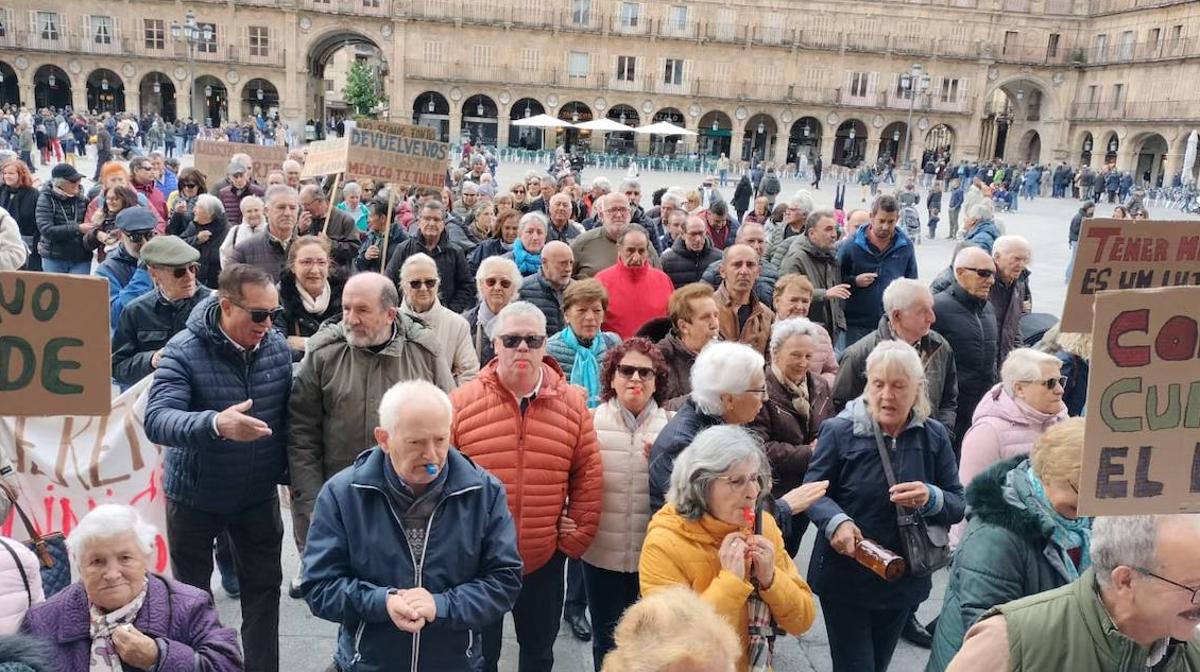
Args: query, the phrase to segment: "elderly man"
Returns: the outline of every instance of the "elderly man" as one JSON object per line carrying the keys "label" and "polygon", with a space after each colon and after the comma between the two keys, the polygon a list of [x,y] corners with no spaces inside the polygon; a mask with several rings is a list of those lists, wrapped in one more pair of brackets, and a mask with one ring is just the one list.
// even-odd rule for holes
{"label": "elderly man", "polygon": [[263,197],[264,193],[263,189],[257,185],[251,183],[251,176],[246,166],[239,162],[235,161],[230,163],[227,172],[228,184],[219,190],[217,195],[225,209],[228,222],[231,226],[242,223],[242,215],[240,207],[242,199],[251,196]]}
{"label": "elderly man", "polygon": [[989,293],[989,300],[995,312],[998,329],[998,341],[996,359],[998,371],[1011,350],[1021,347],[1020,323],[1023,317],[1032,311],[1032,302],[1029,280],[1030,273],[1028,269],[1032,255],[1032,249],[1028,240],[1015,234],[998,237],[993,246],[992,254],[996,269],[995,281]]}
{"label": "elderly man", "polygon": [[281,166],[285,179],[285,184],[295,190],[299,191],[300,187],[302,171],[302,165],[299,161],[292,159],[288,159],[283,162]]}
{"label": "elderly man", "polygon": [[152,284],[152,289],[133,299],[122,310],[112,339],[112,378],[124,390],[157,370],[169,339],[184,328],[193,307],[210,293],[207,289],[201,290],[196,277],[199,251],[176,236],[161,236],[141,245],[139,258]]}
{"label": "elderly man", "polygon": [[844,230],[842,236],[835,245],[835,250],[839,251],[844,244],[854,239],[858,230],[870,223],[870,214],[868,210],[857,208],[849,211],[845,217]]}
{"label": "elderly man", "polygon": [[755,295],[754,288],[759,276],[760,264],[758,254],[748,245],[734,245],[726,252],[721,264],[722,283],[714,295],[718,306],[718,319],[722,339],[749,345],[762,353],[766,353],[774,320],[774,313]]}
{"label": "elderly man", "polygon": [[403,296],[401,312],[419,320],[432,330],[450,366],[455,385],[461,385],[474,379],[478,374],[480,362],[471,340],[469,324],[462,316],[449,310],[440,304],[437,291],[439,282],[437,266],[433,259],[423,253],[417,253],[407,258],[399,271]]}
{"label": "elderly man", "polygon": [[705,283],[694,283],[683,286],[672,293],[668,303],[668,319],[671,331],[656,344],[666,363],[668,371],[666,399],[674,399],[688,394],[691,390],[690,373],[696,357],[704,347],[718,339],[720,330],[719,309],[713,288]]}
{"label": "elderly man", "polygon": [[461,314],[475,304],[475,288],[466,258],[460,247],[450,242],[445,223],[445,209],[438,200],[428,200],[421,206],[416,223],[418,233],[397,247],[394,254],[389,254],[385,274],[399,283],[399,270],[408,257],[418,253],[424,253],[431,257],[436,263],[440,280],[439,289],[439,298],[442,304],[454,312]]}
{"label": "elderly man", "polygon": [[670,188],[661,195],[657,216],[647,216],[643,224],[654,238],[653,242],[656,246],[666,242],[666,224],[675,210],[685,210],[686,200],[686,194],[680,188]]}
{"label": "elderly man", "polygon": [[266,206],[267,226],[266,230],[249,238],[235,247],[230,259],[233,263],[250,264],[262,270],[277,282],[286,264],[288,249],[296,237],[295,230],[300,210],[298,194],[290,187],[279,185],[268,189],[265,196]]}
{"label": "elderly man", "polygon": [[875,329],[883,314],[882,293],[893,280],[900,277],[918,278],[918,271],[914,247],[904,232],[897,229],[899,210],[896,199],[889,195],[880,195],[872,204],[869,225],[860,227],[852,240],[848,240],[840,249],[838,256],[842,282],[851,286],[851,293],[845,305],[846,332],[841,340],[843,348],[855,342]]}
{"label": "elderly man", "polygon": [[[497,357],[484,367],[477,379],[450,394],[455,410],[450,442],[505,484],[518,529],[519,549],[525,567],[521,592],[512,611],[520,649],[518,671],[529,672],[553,669],[553,649],[564,601],[564,556],[578,558],[586,551],[596,533],[599,520],[603,478],[597,440],[583,390],[568,383],[545,350],[546,334],[543,313],[531,304],[519,301],[504,307],[496,318],[493,341]],[[484,631],[484,669],[495,672],[500,658],[503,620],[499,618]]]}
{"label": "elderly man", "polygon": [[572,281],[571,274],[574,263],[574,256],[572,250],[566,243],[559,241],[551,241],[544,246],[541,256],[541,271],[531,276],[525,277],[519,290],[520,300],[532,303],[543,311],[546,318],[547,334],[552,336],[562,330],[565,324],[562,306],[563,292]]}
{"label": "elderly man", "polygon": [[154,167],[149,158],[142,156],[132,158],[129,165],[131,177],[130,187],[145,197],[150,208],[156,212],[163,222],[167,220],[166,197],[155,185],[155,172]]}
{"label": "elderly man", "polygon": [[559,190],[559,185],[558,181],[554,176],[547,174],[543,174],[539,179],[539,185],[540,193],[538,197],[520,206],[519,209],[526,213],[536,211],[544,214],[548,213],[550,200]]}
{"label": "elderly man", "polygon": [[388,221],[388,205],[386,200],[370,200],[364,204],[367,210],[367,232],[360,245],[354,261],[355,272],[362,271],[380,272],[383,258],[385,232],[387,236],[386,258],[391,259],[400,245],[407,241],[409,236],[395,220],[390,224],[391,230],[387,233]]}
{"label": "elderly man", "polygon": [[396,668],[398,662],[420,659],[422,669],[473,672],[482,653],[479,634],[513,607],[520,592],[522,563],[504,486],[497,478],[463,456],[449,441],[454,409],[444,392],[426,381],[410,380],[393,386],[370,412],[379,418],[373,432],[375,445],[355,459],[352,467],[334,476],[319,494],[303,559],[303,594],[314,616],[340,624],[334,668],[379,672]]}
{"label": "elderly man", "polygon": [[[248,175],[251,176],[250,181],[253,182],[253,172],[254,162],[252,157],[245,153],[235,153],[230,156],[230,164],[237,163],[244,167]],[[230,184],[230,180],[227,174],[209,185],[209,193],[214,196],[219,196],[221,190]],[[300,171],[297,167],[297,179],[299,176]]]}
{"label": "elderly man", "polygon": [[990,201],[985,200],[974,205],[964,214],[963,223],[963,239],[956,245],[956,250],[964,247],[973,245],[981,248],[991,254],[994,242],[1001,234],[994,221],[995,216],[994,207]]}
{"label": "elderly man", "polygon": [[282,310],[273,280],[253,265],[235,264],[221,272],[218,295],[205,298],[193,310],[184,329],[170,340],[156,370],[143,423],[148,439],[165,447],[163,474],[170,559],[175,579],[208,591],[213,568],[213,539],[227,531],[232,541],[240,587],[247,672],[277,672],[279,668],[279,616],[282,526],[276,485],[287,480],[286,421],[291,379],[291,355],[284,337],[272,327],[273,318]]}
{"label": "elderly man", "polygon": [[[293,531],[297,547],[302,553],[318,491],[334,475],[354,462],[355,456],[372,445],[372,428],[380,423],[375,411],[384,393],[399,381],[419,379],[430,382],[447,391],[456,386],[435,331],[399,311],[400,299],[393,284],[382,274],[366,272],[351,276],[342,290],[342,321],[327,323],[307,341],[307,351],[296,374],[289,403],[289,418],[287,442],[291,482]],[[299,598],[299,583],[294,581],[289,594]]]}
{"label": "elderly man", "polygon": [[839,367],[832,391],[835,407],[839,410],[862,394],[866,384],[866,359],[880,341],[897,340],[910,344],[916,349],[924,365],[927,392],[932,408],[931,415],[952,431],[955,426],[958,382],[954,354],[944,337],[931,329],[935,320],[933,295],[928,287],[916,280],[901,278],[892,282],[883,294],[885,314],[876,330],[846,348],[839,362]]}
{"label": "elderly man", "polygon": [[160,151],[153,151],[148,154],[154,169],[155,177],[155,185],[161,193],[168,195],[178,190],[177,174],[167,166],[164,154]]}
{"label": "elderly man", "polygon": [[611,182],[605,176],[598,176],[592,179],[591,185],[589,191],[583,195],[582,201],[585,217],[590,217],[594,212],[593,208],[595,201],[611,192],[612,190]]}
{"label": "elderly man", "polygon": [[[663,270],[670,278],[675,288],[701,280],[706,269],[714,263],[719,264],[722,258],[722,252],[714,248],[707,235],[707,223],[704,217],[697,215],[689,215],[686,219],[681,236],[662,254],[661,261]],[[671,212],[673,217],[677,212]]]}
{"label": "elderly man", "polygon": [[585,231],[581,225],[572,220],[573,209],[571,198],[567,193],[559,193],[551,197],[549,207],[549,224],[547,230],[547,241],[561,241],[568,244]]}
{"label": "elderly man", "polygon": [[[598,215],[602,225],[577,236],[571,244],[575,259],[574,278],[581,279],[592,277],[601,271],[615,265],[617,258],[617,240],[630,222],[630,208],[627,200],[622,194],[610,194],[597,201]],[[659,259],[656,251],[651,247],[649,251],[651,264],[658,267]]]}
{"label": "elderly man", "polygon": [[770,261],[782,269],[784,260],[799,235],[804,232],[807,220],[815,208],[813,198],[807,190],[799,190],[788,199],[782,225],[775,225],[769,233],[767,243],[767,255]]}
{"label": "elderly man", "polygon": [[[625,196],[631,211],[630,222],[635,223],[642,224],[644,220],[645,214],[640,202],[641,196],[641,183],[636,179],[627,179],[622,182],[619,193]],[[593,219],[596,214],[593,209]],[[591,228],[585,226],[585,230]]]}
{"label": "elderly man", "polygon": [[144,245],[156,235],[157,219],[150,209],[139,206],[124,209],[117,214],[115,221],[118,231],[118,245],[95,270],[94,274],[108,281],[110,309],[110,328],[115,329],[125,306],[152,288],[150,278],[145,269],[139,268],[139,255]]}
{"label": "elderly man", "polygon": [[452,210],[453,214],[460,219],[465,219],[469,213],[473,211],[479,201],[479,188],[477,182],[466,182],[462,185],[461,194],[461,198],[454,202]]}
{"label": "elderly man", "polygon": [[651,248],[647,231],[638,224],[628,224],[617,239],[617,264],[601,271],[594,277],[605,286],[609,296],[609,305],[605,315],[603,330],[617,333],[623,340],[633,337],[641,327],[651,320],[665,316],[670,295],[674,290],[671,280],[663,271],[650,266],[649,256]]}
{"label": "elderly man", "polygon": [[804,234],[791,243],[779,271],[783,274],[798,273],[807,276],[814,288],[809,318],[825,328],[835,343],[846,328],[843,302],[851,296],[850,285],[843,282],[834,250],[838,235],[836,219],[831,211],[822,210],[812,212],[806,221]]}
{"label": "elderly man", "polygon": [[321,235],[328,238],[332,248],[331,255],[335,263],[348,272],[352,261],[358,253],[360,242],[356,219],[344,211],[331,207],[327,196],[319,185],[311,184],[301,187],[299,194],[299,202],[301,209],[297,224],[297,230],[300,235]]}
{"label": "elderly man", "polygon": [[1006,672],[1010,670],[1146,670],[1179,671],[1200,669],[1200,638],[1195,627],[1200,616],[1193,587],[1200,578],[1200,517],[1194,514],[1098,517],[1093,520],[1090,544],[1091,567],[1069,585],[991,608],[971,628],[947,672]]}
{"label": "elderly man", "polygon": [[[759,255],[760,265],[759,277],[755,285],[755,292],[759,300],[763,302],[766,306],[774,310],[774,286],[780,275],[778,268],[765,259],[767,233],[763,225],[755,222],[746,222],[739,227],[736,240],[737,244],[747,245],[756,251]],[[723,282],[720,273],[721,259],[709,264],[701,279],[716,288]]]}
{"label": "elderly man", "polygon": [[935,296],[934,303],[937,330],[951,346],[954,355],[958,384],[957,407],[953,441],[955,452],[959,453],[963,436],[970,427],[975,407],[986,392],[999,379],[996,358],[998,333],[995,312],[989,301],[989,294],[995,279],[995,263],[988,253],[977,247],[967,247],[958,253],[953,262],[954,281],[952,285]]}
{"label": "elderly man", "polygon": [[219,251],[222,267],[232,263],[232,255],[234,250],[240,243],[265,230],[266,226],[265,204],[262,198],[258,196],[247,196],[240,202],[239,207],[242,214],[242,223],[237,226],[230,226]]}

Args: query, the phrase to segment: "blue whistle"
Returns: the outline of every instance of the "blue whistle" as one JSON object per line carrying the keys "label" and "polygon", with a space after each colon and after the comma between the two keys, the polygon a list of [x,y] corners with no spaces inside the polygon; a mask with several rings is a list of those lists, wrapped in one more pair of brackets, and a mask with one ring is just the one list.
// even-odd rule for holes
{"label": "blue whistle", "polygon": [[429,463],[425,465],[426,474],[432,475],[436,475],[438,472],[438,465],[431,463]]}

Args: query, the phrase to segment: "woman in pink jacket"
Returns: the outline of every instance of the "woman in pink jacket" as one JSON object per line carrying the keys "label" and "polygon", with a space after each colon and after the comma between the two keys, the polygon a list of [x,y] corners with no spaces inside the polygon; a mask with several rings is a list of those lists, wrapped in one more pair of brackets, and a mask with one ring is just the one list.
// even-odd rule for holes
{"label": "woman in pink jacket", "polygon": [[27,610],[33,605],[45,601],[39,568],[39,562],[35,554],[20,542],[0,535],[0,635],[9,635],[17,633]]}

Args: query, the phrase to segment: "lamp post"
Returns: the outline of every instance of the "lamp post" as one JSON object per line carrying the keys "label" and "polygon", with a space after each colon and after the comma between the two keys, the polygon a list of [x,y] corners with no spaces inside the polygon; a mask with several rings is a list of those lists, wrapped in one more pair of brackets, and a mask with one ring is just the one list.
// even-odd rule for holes
{"label": "lamp post", "polygon": [[929,76],[923,74],[923,66],[918,63],[912,66],[911,74],[901,75],[901,88],[907,91],[910,99],[910,106],[907,119],[903,157],[903,165],[908,166],[913,134],[912,129],[912,118],[915,107],[915,102],[918,95],[928,89],[930,82]]}
{"label": "lamp post", "polygon": [[172,21],[171,28],[172,39],[176,42],[186,45],[189,77],[188,91],[189,107],[189,117],[194,119],[197,115],[195,108],[195,60],[194,53],[198,44],[211,42],[213,38],[213,32],[211,26],[207,24],[202,28],[198,25],[194,13],[189,10],[182,25],[176,21]]}

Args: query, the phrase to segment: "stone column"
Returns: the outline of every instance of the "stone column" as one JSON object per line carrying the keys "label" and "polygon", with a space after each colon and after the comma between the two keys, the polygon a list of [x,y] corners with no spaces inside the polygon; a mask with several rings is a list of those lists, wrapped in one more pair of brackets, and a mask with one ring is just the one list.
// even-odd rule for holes
{"label": "stone column", "polygon": [[745,140],[744,141],[745,124],[745,120],[739,120],[733,115],[731,134],[731,152],[730,159],[735,168],[741,165]]}
{"label": "stone column", "polygon": [[27,70],[26,72],[21,74],[18,85],[20,101],[21,106],[31,109],[34,107],[35,89],[32,72]]}
{"label": "stone column", "polygon": [[1176,153],[1166,153],[1163,169],[1165,173],[1163,176],[1163,185],[1169,188],[1173,181],[1176,174],[1182,170],[1184,155]]}
{"label": "stone column", "polygon": [[790,134],[778,127],[775,136],[775,147],[772,160],[774,161],[777,171],[781,173],[787,162],[787,152]]}
{"label": "stone column", "polygon": [[77,83],[75,76],[71,78],[72,96],[72,105],[75,110],[87,110],[87,86],[86,79],[81,77]]}
{"label": "stone column", "polygon": [[497,114],[499,118],[497,120],[497,149],[508,147],[509,141],[511,108],[505,109],[498,108]]}
{"label": "stone column", "polygon": [[141,115],[139,90],[126,85],[123,89],[124,103],[124,107],[125,111]]}
{"label": "stone column", "polygon": [[450,105],[448,137],[448,143],[455,144],[460,142],[462,125],[462,112],[460,103],[447,99]]}

